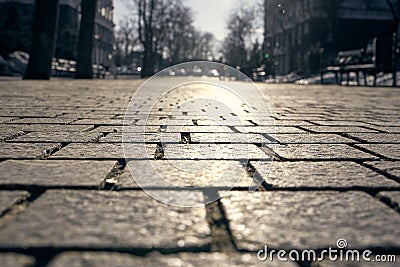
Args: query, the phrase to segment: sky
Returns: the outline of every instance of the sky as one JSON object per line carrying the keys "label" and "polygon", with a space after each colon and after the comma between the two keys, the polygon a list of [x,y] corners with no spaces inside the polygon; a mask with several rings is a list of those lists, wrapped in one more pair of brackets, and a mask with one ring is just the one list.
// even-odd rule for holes
{"label": "sky", "polygon": [[[239,0],[183,0],[183,2],[193,10],[195,15],[194,20],[194,24],[198,30],[205,31],[213,33],[218,40],[222,41],[227,34],[226,26],[226,22],[231,11],[239,7],[240,4],[247,3],[253,4],[257,0],[245,0],[247,1]],[[114,0],[114,23],[118,23],[123,17],[129,15],[129,10],[124,3],[124,1],[130,1],[128,0]]]}

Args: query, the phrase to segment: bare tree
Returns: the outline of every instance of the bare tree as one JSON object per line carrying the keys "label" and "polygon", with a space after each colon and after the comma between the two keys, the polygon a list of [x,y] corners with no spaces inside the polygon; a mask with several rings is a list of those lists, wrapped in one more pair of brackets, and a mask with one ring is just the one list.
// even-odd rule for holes
{"label": "bare tree", "polygon": [[386,0],[393,16],[393,26],[392,30],[393,34],[392,57],[393,77],[393,86],[396,87],[397,85],[397,68],[399,60],[399,57],[397,52],[399,39],[398,37],[399,33],[400,13],[400,0]]}
{"label": "bare tree", "polygon": [[35,0],[35,15],[33,29],[33,36],[31,52],[27,68],[24,79],[50,79],[51,65],[55,49],[57,26],[58,26],[59,0]]}
{"label": "bare tree", "polygon": [[152,75],[154,71],[155,59],[155,52],[156,52],[154,39],[155,35],[154,30],[155,20],[156,16],[155,16],[157,4],[159,0],[134,0],[135,6],[138,12],[138,31],[139,39],[142,45],[144,50],[143,55],[143,67],[141,73],[142,77],[147,77]]}
{"label": "bare tree", "polygon": [[135,29],[133,21],[130,18],[126,17],[118,23],[118,28],[115,34],[115,42],[117,51],[116,52],[116,60],[120,61],[116,65],[124,64],[128,64],[130,55],[134,48],[134,46],[138,44],[135,33]]}
{"label": "bare tree", "polygon": [[250,60],[250,56],[251,52],[254,47],[255,43],[259,43],[254,38],[255,23],[256,17],[253,8],[242,8],[232,13],[228,20],[227,25],[228,31],[229,31],[228,35],[224,41],[223,54],[228,64],[232,66],[240,66],[243,72],[250,75],[251,69],[249,66]]}
{"label": "bare tree", "polygon": [[96,8],[97,0],[82,0],[81,4],[82,16],[80,25],[79,38],[77,52],[77,69],[75,77],[77,79],[92,79],[93,75],[92,70],[92,57],[93,43],[94,27],[95,23],[94,21],[96,13]]}

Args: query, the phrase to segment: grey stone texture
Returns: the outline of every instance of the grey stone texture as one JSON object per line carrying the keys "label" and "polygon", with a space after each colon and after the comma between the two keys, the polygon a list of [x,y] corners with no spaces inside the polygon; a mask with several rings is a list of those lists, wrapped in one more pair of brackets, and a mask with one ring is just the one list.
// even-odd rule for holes
{"label": "grey stone texture", "polygon": [[[127,104],[144,80],[72,80],[31,81],[9,80],[0,82],[0,217],[0,266],[7,266],[295,266],[299,263],[259,261],[256,252],[267,245],[270,249],[288,248],[304,249],[334,247],[338,238],[346,238],[350,248],[373,248],[399,256],[400,153],[398,135],[400,131],[398,89],[284,84],[256,84],[266,97],[271,110],[261,108],[256,119],[249,110],[247,104],[235,102],[234,112],[221,108],[230,100],[210,90],[209,82],[215,83],[217,79],[198,77],[208,83],[169,91],[153,108],[150,115],[143,107],[150,97],[160,98],[156,90],[150,90],[127,112]],[[257,99],[246,88],[249,84],[238,81],[223,81],[224,85],[252,101]],[[157,196],[163,196],[169,204],[182,204],[181,197],[197,208],[183,208],[158,202]],[[205,206],[197,204],[214,198],[218,194],[224,198]],[[343,263],[322,262],[311,266],[339,266]],[[249,192],[249,187],[263,183],[255,192]],[[173,83],[162,77],[162,87]],[[187,83],[186,77],[175,77],[176,81]],[[225,103],[211,102],[218,97]]]}
{"label": "grey stone texture", "polygon": [[2,214],[12,206],[15,204],[17,204],[22,201],[29,197],[29,193],[25,191],[0,191],[0,214]]}
{"label": "grey stone texture", "polygon": [[11,253],[2,253],[1,255],[0,253],[0,258],[1,266],[4,267],[29,267],[34,266],[35,262],[35,261],[34,257],[28,256],[23,254]]}
{"label": "grey stone texture", "polygon": [[79,267],[93,267],[102,265],[119,267],[132,266],[141,266],[145,267],[162,266],[174,267],[191,266],[195,267],[212,266],[230,267],[231,266],[247,266],[251,267],[266,266],[275,267],[273,266],[294,267],[298,265],[288,262],[266,262],[259,261],[254,253],[179,253],[175,255],[162,255],[158,253],[151,253],[145,257],[135,256],[119,253],[104,253],[86,252],[82,253],[74,252],[66,252],[57,256],[50,262],[49,267],[60,267],[64,266]]}
{"label": "grey stone texture", "polygon": [[304,188],[310,187],[325,188],[323,187],[334,188],[365,187],[371,188],[378,187],[392,187],[399,188],[400,184],[380,174],[358,164],[353,162],[343,161],[339,161],[333,162],[329,161],[311,162],[304,161],[292,162],[275,162],[271,163],[265,162],[255,162],[255,169],[263,178],[269,184],[278,188]]}
{"label": "grey stone texture", "polygon": [[396,211],[389,209],[382,203],[363,192],[337,192],[331,191],[317,192],[301,191],[299,192],[257,192],[250,194],[243,192],[231,192],[228,197],[222,199],[236,244],[240,249],[257,250],[266,245],[272,248],[301,249],[320,248],[331,246],[336,246],[336,241],[341,238],[346,238],[350,248],[357,248],[381,246],[395,247],[399,246],[399,239],[397,238],[400,233],[398,226],[399,215]]}
{"label": "grey stone texture", "polygon": [[0,230],[0,247],[17,246],[28,247],[26,246],[93,247],[103,248],[122,247],[151,248],[156,247],[160,248],[201,247],[210,242],[210,231],[207,224],[205,210],[201,208],[186,209],[168,206],[153,199],[143,192],[118,192],[67,190],[49,190],[33,203],[27,211],[16,217],[13,223]]}
{"label": "grey stone texture", "polygon": [[98,186],[100,183],[112,169],[116,163],[116,161],[98,161],[58,160],[27,160],[23,161],[11,160],[7,160],[7,161],[0,163],[0,185],[29,185],[52,186]]}

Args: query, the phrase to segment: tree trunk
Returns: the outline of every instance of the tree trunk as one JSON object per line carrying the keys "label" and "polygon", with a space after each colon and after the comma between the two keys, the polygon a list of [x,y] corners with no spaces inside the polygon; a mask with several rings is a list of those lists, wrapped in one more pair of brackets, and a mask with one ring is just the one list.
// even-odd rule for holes
{"label": "tree trunk", "polygon": [[95,21],[96,8],[97,0],[82,0],[81,6],[82,14],[80,26],[78,46],[77,57],[77,69],[75,77],[77,79],[93,79],[92,64],[93,38]]}
{"label": "tree trunk", "polygon": [[41,79],[46,80],[50,79],[52,59],[54,54],[56,42],[57,28],[58,24],[59,4],[59,0],[35,0],[35,12],[33,28],[33,36],[30,57],[24,79]]}
{"label": "tree trunk", "polygon": [[397,87],[397,69],[399,57],[398,56],[397,49],[398,39],[399,21],[397,20],[395,20],[394,25],[393,35],[392,54],[392,61],[393,75],[392,73],[393,79],[393,87]]}

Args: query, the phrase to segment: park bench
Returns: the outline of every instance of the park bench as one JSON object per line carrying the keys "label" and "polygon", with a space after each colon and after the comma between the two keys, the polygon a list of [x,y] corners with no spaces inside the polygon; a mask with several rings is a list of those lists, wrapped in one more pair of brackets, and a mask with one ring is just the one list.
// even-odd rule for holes
{"label": "park bench", "polygon": [[[58,58],[54,58],[52,64],[53,77],[54,76],[59,77],[72,77],[75,75],[77,62],[73,60],[70,60]],[[109,75],[110,75],[109,71],[102,65],[98,64],[94,64],[92,65],[93,77],[98,78],[105,78]]]}
{"label": "park bench", "polygon": [[387,40],[375,38],[372,43],[365,48],[347,51],[339,51],[334,65],[326,67],[321,73],[321,83],[323,83],[323,77],[325,73],[334,72],[337,85],[338,84],[342,84],[343,76],[347,75],[347,86],[350,82],[350,73],[356,73],[357,85],[360,85],[360,73],[362,73],[364,78],[364,84],[368,86],[368,75],[373,75],[373,86],[376,86],[377,74],[380,73],[389,73],[393,72],[392,55],[392,44],[391,40]]}

